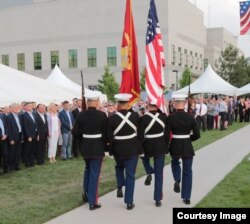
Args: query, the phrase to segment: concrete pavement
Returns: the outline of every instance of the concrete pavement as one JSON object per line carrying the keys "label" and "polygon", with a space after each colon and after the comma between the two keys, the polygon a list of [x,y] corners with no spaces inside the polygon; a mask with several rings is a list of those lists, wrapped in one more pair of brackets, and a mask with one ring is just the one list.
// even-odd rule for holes
{"label": "concrete pavement", "polygon": [[172,207],[190,207],[194,206],[204,197],[250,152],[249,142],[250,130],[250,124],[236,132],[197,151],[193,164],[193,186],[190,206],[185,205],[182,201],[179,194],[173,192],[173,185],[174,183],[171,172],[171,168],[168,164],[164,169],[164,186],[162,207],[155,207],[153,199],[153,192],[154,178],[152,181],[151,186],[144,186],[145,177],[138,179],[136,183],[134,198],[135,208],[130,211],[126,210],[126,206],[123,201],[123,198],[116,198],[116,191],[111,192],[101,197],[98,201],[102,204],[102,208],[94,211],[89,211],[87,204],[75,209],[56,218],[46,223],[49,224],[81,224],[85,223],[98,224],[114,223],[121,224],[139,224],[137,223],[150,224],[154,223],[161,224],[168,224],[172,223]]}

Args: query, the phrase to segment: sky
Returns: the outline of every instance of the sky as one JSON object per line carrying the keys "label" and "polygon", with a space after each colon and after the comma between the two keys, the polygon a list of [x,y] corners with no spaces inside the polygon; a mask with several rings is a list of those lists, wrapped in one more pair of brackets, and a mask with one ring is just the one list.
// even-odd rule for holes
{"label": "sky", "polygon": [[233,34],[233,35],[238,36],[238,47],[244,52],[246,57],[250,57],[250,35],[239,35],[240,29],[240,23],[239,0],[189,0],[190,2],[194,4],[204,12],[204,22],[205,26],[210,28],[215,27],[224,27]]}
{"label": "sky", "polygon": [[[245,54],[248,58],[250,55],[250,35],[245,35],[239,36],[240,27],[239,4],[240,0],[187,0],[194,4],[204,12],[204,23],[208,28],[217,27],[224,27],[234,35],[238,37],[238,46]],[[27,4],[32,3],[32,0],[0,0],[0,8],[8,7],[15,5],[23,5]]]}

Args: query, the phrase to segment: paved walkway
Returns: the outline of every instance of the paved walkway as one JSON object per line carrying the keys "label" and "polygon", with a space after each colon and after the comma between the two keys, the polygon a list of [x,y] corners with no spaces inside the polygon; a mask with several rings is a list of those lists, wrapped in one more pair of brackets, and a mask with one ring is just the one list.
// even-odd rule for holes
{"label": "paved walkway", "polygon": [[172,223],[172,207],[190,207],[194,206],[209,192],[250,152],[249,142],[250,132],[250,124],[248,126],[222,139],[199,150],[196,154],[193,165],[193,188],[190,206],[184,205],[179,194],[173,192],[173,186],[174,182],[171,173],[171,168],[169,165],[165,167],[164,174],[164,198],[162,202],[162,207],[155,207],[153,199],[153,180],[151,186],[144,186],[145,177],[141,178],[136,181],[135,198],[134,196],[135,207],[132,211],[128,211],[122,199],[116,197],[116,191],[111,192],[103,196],[98,200],[102,204],[102,208],[94,211],[89,211],[88,205],[84,205],[58,217],[46,223],[49,224],[81,224],[85,223],[98,224],[111,224],[115,223],[120,224],[139,224],[137,223],[150,224],[154,223],[163,224],[168,224]]}

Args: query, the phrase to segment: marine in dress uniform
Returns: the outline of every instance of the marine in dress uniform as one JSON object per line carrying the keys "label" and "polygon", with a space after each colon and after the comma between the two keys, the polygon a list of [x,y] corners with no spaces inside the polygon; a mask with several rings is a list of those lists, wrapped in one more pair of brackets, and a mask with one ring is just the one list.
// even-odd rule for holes
{"label": "marine in dress uniform", "polygon": [[95,91],[84,95],[87,100],[87,110],[80,112],[74,125],[73,131],[73,135],[81,139],[81,152],[83,156],[85,163],[85,168],[83,176],[83,199],[86,203],[88,200],[90,210],[94,210],[99,208],[102,206],[98,202],[98,182],[100,174],[105,148],[105,135],[106,129],[107,117],[105,113],[98,110],[97,109],[99,102],[100,93]]}
{"label": "marine in dress uniform", "polygon": [[118,112],[114,114],[108,118],[108,126],[107,131],[108,141],[110,145],[110,154],[114,155],[116,163],[115,171],[116,171],[117,186],[118,188],[117,193],[117,197],[123,197],[122,187],[125,186],[125,194],[124,201],[127,205],[127,209],[130,210],[134,208],[133,197],[134,193],[135,181],[135,176],[136,168],[138,160],[138,156],[143,152],[141,145],[139,141],[137,133],[139,124],[139,114],[128,110],[129,100],[132,96],[131,94],[118,94],[114,96],[118,103]]}
{"label": "marine in dress uniform", "polygon": [[[174,187],[174,191],[179,194],[180,188],[179,183],[182,182],[181,189],[181,197],[185,204],[190,204],[191,193],[192,187],[192,168],[193,156],[195,155],[193,147],[191,142],[200,138],[200,133],[195,120],[193,116],[185,112],[184,109],[186,101],[186,95],[182,94],[173,95],[174,105],[176,112],[170,115],[167,119],[167,123],[172,133],[172,137],[169,148],[172,159],[171,163],[172,171],[175,182]],[[179,160],[182,159],[182,168],[181,168]],[[180,173],[182,169],[182,174]]]}
{"label": "marine in dress uniform", "polygon": [[154,198],[156,207],[160,207],[163,194],[162,190],[163,186],[163,171],[165,158],[165,154],[169,153],[168,148],[169,137],[166,122],[167,118],[164,113],[159,112],[155,102],[152,101],[148,106],[149,111],[145,115],[140,118],[139,138],[141,141],[143,146],[145,158],[153,158],[154,164],[153,172],[155,176],[154,194]]}

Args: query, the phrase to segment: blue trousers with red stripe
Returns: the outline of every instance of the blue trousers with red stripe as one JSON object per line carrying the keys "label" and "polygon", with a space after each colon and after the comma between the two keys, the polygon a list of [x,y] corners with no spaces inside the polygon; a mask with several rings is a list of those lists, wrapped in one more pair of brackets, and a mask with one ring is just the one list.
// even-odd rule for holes
{"label": "blue trousers with red stripe", "polygon": [[165,159],[165,155],[160,155],[162,156],[153,157],[154,161],[154,171],[155,177],[154,194],[154,199],[155,201],[159,201],[162,200],[163,195],[162,191],[163,187],[163,172]]}
{"label": "blue trousers with red stripe", "polygon": [[180,157],[172,157],[171,166],[173,175],[175,182],[182,182],[181,189],[181,198],[184,199],[188,199],[188,201],[191,197],[192,185],[192,169],[193,157],[185,158],[181,158],[182,160],[182,170],[181,168],[179,160],[180,160]]}
{"label": "blue trousers with red stripe", "polygon": [[134,157],[127,159],[125,159],[115,158],[116,163],[116,167],[115,168],[116,172],[117,184],[118,188],[122,188],[120,187],[125,186],[125,193],[124,202],[128,204],[129,203],[133,203],[133,199],[135,183],[135,176],[136,168],[138,160],[138,156],[134,156]]}
{"label": "blue trousers with red stripe", "polygon": [[84,159],[85,161],[85,166],[83,182],[83,191],[86,192],[88,199],[89,204],[90,206],[94,205],[98,203],[98,190],[99,178],[101,170],[101,166],[102,164],[103,158],[95,158],[91,159]]}

